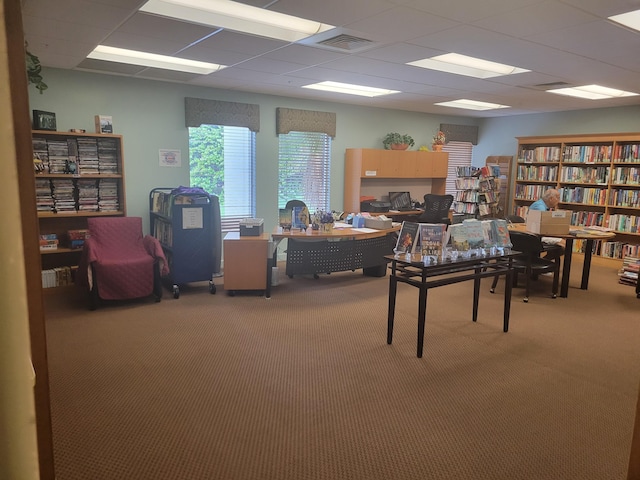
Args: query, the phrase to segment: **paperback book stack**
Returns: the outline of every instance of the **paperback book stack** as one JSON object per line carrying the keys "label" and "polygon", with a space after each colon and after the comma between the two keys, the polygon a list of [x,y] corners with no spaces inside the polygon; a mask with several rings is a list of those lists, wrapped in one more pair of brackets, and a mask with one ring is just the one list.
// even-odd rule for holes
{"label": "paperback book stack", "polygon": [[623,260],[623,264],[622,268],[619,273],[619,283],[632,286],[636,286],[638,282],[638,278],[640,270],[640,259],[635,257],[629,256],[625,256]]}
{"label": "paperback book stack", "polygon": [[52,196],[51,184],[49,178],[37,178],[37,176],[35,180],[36,190],[36,203],[38,212],[52,212],[54,208],[54,200]]}
{"label": "paperback book stack", "polygon": [[99,173],[99,168],[98,149],[96,139],[90,138],[77,138],[78,162],[78,173],[82,175],[94,175]]}
{"label": "paperback book stack", "polygon": [[66,179],[56,178],[51,180],[54,203],[54,208],[57,213],[76,213],[76,204],[74,196],[75,190],[72,178]]}
{"label": "paperback book stack", "polygon": [[102,174],[118,174],[117,155],[117,144],[115,139],[98,139],[97,144],[97,150],[99,173]]}
{"label": "paperback book stack", "polygon": [[39,173],[49,173],[49,158],[48,147],[46,139],[42,138],[34,137],[32,140],[34,158],[38,158],[42,163],[42,171]]}
{"label": "paperback book stack", "polygon": [[69,147],[66,140],[47,140],[48,149],[49,169],[49,173],[54,174],[62,174],[67,173],[69,158]]}
{"label": "paperback book stack", "polygon": [[115,179],[99,179],[98,190],[99,199],[98,203],[99,211],[104,212],[115,212],[119,211],[118,189],[117,180]]}
{"label": "paperback book stack", "polygon": [[86,229],[76,229],[72,230],[68,230],[67,234],[69,241],[69,248],[74,249],[81,249],[84,245],[86,239],[89,235],[89,231]]}
{"label": "paperback book stack", "polygon": [[95,179],[77,179],[78,199],[78,210],[82,212],[95,212],[99,210],[98,201],[98,190]]}
{"label": "paperback book stack", "polygon": [[57,250],[59,241],[57,235],[58,234],[42,234],[39,239],[40,251],[46,251]]}

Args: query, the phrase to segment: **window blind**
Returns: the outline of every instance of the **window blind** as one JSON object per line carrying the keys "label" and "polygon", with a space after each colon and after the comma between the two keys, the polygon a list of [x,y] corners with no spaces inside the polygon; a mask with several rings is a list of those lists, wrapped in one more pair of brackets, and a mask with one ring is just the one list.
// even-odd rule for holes
{"label": "window blind", "polygon": [[455,180],[457,176],[457,168],[463,166],[470,166],[472,158],[472,149],[473,145],[469,142],[459,142],[453,141],[444,145],[443,150],[449,154],[448,169],[446,181],[446,194],[452,194],[455,198],[455,193],[457,192]]}
{"label": "window blind", "polygon": [[310,212],[320,209],[329,210],[330,190],[330,167],[331,137],[325,133],[292,131],[286,134],[279,134],[279,169],[278,208],[284,208],[288,200],[295,199],[304,201]]}

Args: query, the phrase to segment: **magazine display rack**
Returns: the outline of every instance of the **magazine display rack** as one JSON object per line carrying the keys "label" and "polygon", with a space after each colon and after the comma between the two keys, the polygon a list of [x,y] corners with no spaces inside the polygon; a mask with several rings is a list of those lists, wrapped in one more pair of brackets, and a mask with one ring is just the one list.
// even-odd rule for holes
{"label": "magazine display rack", "polygon": [[162,280],[170,285],[175,299],[180,297],[180,285],[188,283],[209,280],[209,293],[216,294],[216,286],[212,279],[220,273],[221,234],[220,211],[218,197],[207,193],[200,189],[182,188],[153,188],[149,194],[150,209],[150,231],[160,242],[169,264],[170,275]]}

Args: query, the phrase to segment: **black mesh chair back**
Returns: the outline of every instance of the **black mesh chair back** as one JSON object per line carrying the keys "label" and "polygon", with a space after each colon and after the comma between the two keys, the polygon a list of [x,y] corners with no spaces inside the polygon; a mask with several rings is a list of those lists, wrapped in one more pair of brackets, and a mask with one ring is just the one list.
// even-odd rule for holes
{"label": "black mesh chair back", "polygon": [[424,213],[420,214],[417,221],[423,223],[442,223],[448,225],[451,223],[449,217],[449,211],[454,199],[453,195],[424,194],[424,198],[425,204],[424,209]]}
{"label": "black mesh chair back", "polygon": [[[540,253],[544,251],[544,246],[539,236],[531,233],[511,230],[510,233],[510,239],[514,250],[522,253],[513,259],[513,264],[515,269],[514,284],[517,288],[518,276],[519,272],[525,274],[525,296],[523,300],[525,303],[529,301],[530,282],[540,274],[549,272],[553,273],[552,294],[552,298],[556,298],[558,289],[560,262],[558,257],[552,260],[540,257]],[[490,290],[493,294],[499,278],[495,276]]]}
{"label": "black mesh chair back", "polygon": [[294,200],[296,199],[293,200],[289,200],[286,204],[285,209],[289,209],[290,210],[294,207],[306,207],[306,203],[300,200]]}
{"label": "black mesh chair back", "polygon": [[525,219],[523,217],[516,215],[509,215],[505,216],[505,220],[506,219],[508,223],[514,223],[512,224],[519,223],[525,223]]}

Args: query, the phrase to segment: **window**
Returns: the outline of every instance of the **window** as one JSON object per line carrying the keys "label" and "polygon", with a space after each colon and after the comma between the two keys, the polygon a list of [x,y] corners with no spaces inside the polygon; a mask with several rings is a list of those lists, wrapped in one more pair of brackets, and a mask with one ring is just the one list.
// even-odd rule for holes
{"label": "window", "polygon": [[457,191],[456,186],[457,168],[463,166],[470,166],[472,158],[472,143],[468,142],[459,142],[453,141],[444,145],[443,150],[449,154],[448,171],[446,181],[445,193],[454,195],[454,199]]}
{"label": "window", "polygon": [[331,137],[325,133],[292,131],[285,134],[279,134],[279,174],[278,197],[278,208],[284,208],[288,200],[294,199],[303,200],[311,212],[317,209],[330,210],[330,167]]}
{"label": "window", "polygon": [[239,219],[255,217],[256,209],[255,192],[256,188],[255,173],[255,133],[244,127],[235,127],[216,125],[203,125],[189,128],[190,185],[204,188],[208,193],[218,196],[220,203],[222,232],[239,231]]}

